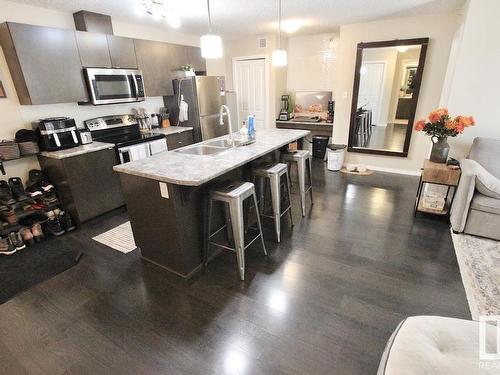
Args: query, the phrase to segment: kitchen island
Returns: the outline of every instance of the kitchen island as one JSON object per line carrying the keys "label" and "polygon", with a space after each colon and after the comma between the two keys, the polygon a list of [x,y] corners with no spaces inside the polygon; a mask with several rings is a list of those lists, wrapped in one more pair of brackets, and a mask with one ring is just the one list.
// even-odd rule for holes
{"label": "kitchen island", "polygon": [[198,146],[211,145],[218,140],[229,138],[226,136],[199,143],[173,151],[162,152],[149,158],[115,166],[114,168],[119,174],[135,241],[141,252],[143,258],[183,277],[188,278],[202,266],[202,257],[204,229],[203,223],[206,200],[210,187],[223,180],[247,179],[251,174],[251,162],[263,157],[276,157],[276,152],[289,144],[307,136],[310,132],[306,130],[291,130],[271,129],[273,130],[258,130],[256,142],[246,146],[229,148],[215,154],[207,155],[188,154],[181,151]]}

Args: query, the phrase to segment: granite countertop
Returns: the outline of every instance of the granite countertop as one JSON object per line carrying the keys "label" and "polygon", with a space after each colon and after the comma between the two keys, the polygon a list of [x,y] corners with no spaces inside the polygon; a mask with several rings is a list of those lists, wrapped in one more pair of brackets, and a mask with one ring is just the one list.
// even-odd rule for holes
{"label": "granite countertop", "polygon": [[45,157],[57,159],[62,159],[84,154],[98,151],[106,149],[114,148],[114,144],[108,143],[98,142],[94,141],[94,142],[88,144],[82,145],[76,147],[55,151],[44,151],[39,154]]}
{"label": "granite countertop", "polygon": [[[199,186],[234,169],[310,134],[309,130],[295,130],[271,129],[269,130],[258,130],[256,142],[247,146],[236,147],[225,150],[221,153],[209,155],[196,155],[180,153],[175,151],[165,151],[148,158],[115,166],[114,171],[178,185]],[[206,144],[214,141],[214,139],[195,144],[199,145]],[[216,139],[229,138],[227,135]],[[194,147],[190,145],[182,149]]]}
{"label": "granite countertop", "polygon": [[192,127],[174,126],[169,126],[171,127],[163,128],[155,128],[151,129],[150,133],[159,134],[163,134],[167,136],[173,134],[182,133],[180,132],[190,131],[194,129]]}

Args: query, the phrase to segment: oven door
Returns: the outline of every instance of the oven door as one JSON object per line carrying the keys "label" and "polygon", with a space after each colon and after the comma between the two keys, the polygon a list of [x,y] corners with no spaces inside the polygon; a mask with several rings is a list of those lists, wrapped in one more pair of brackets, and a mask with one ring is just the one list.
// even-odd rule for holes
{"label": "oven door", "polygon": [[151,156],[150,149],[148,143],[140,143],[134,145],[118,148],[118,152],[120,163],[121,164],[142,159]]}
{"label": "oven door", "polygon": [[86,79],[90,100],[95,105],[110,104],[132,102],[143,101],[145,97],[144,93],[144,89],[141,70],[131,69],[92,68],[84,68],[84,74]]}

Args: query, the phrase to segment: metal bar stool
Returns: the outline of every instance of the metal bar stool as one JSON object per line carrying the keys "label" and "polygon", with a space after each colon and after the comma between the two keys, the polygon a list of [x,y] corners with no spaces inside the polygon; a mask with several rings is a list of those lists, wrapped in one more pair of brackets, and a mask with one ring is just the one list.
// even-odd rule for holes
{"label": "metal bar stool", "polygon": [[[259,178],[260,212],[261,216],[271,218],[274,220],[277,238],[277,242],[280,243],[281,223],[281,217],[288,212],[290,216],[291,225],[293,226],[293,221],[291,209],[291,205],[290,186],[288,174],[288,165],[281,163],[269,163],[259,167],[254,170],[254,182]],[[267,181],[269,181],[269,187],[270,185],[273,216],[265,215],[265,199],[266,195]],[[281,202],[282,196],[281,191],[283,176],[286,182],[285,182],[284,186],[286,186],[288,199],[288,206],[281,210]]]}
{"label": "metal bar stool", "polygon": [[[249,182],[229,182],[220,187],[210,191],[208,205],[208,215],[206,227],[206,234],[204,254],[204,263],[206,267],[208,263],[208,254],[210,245],[212,245],[236,252],[240,279],[244,281],[245,265],[245,249],[260,237],[263,250],[265,255],[267,255],[263,237],[257,199],[254,184]],[[246,228],[249,229],[254,229],[259,232],[252,240],[245,244],[245,236],[243,204],[245,200],[252,199],[256,211],[257,221],[257,228]],[[227,223],[212,233],[212,214],[214,201],[222,202],[228,209],[230,220],[225,219]],[[232,236],[234,243],[234,248],[212,241],[212,238],[224,229],[228,229],[229,221],[232,228]]]}
{"label": "metal bar stool", "polygon": [[[287,153],[282,153],[281,160],[289,165],[293,162],[297,163],[297,168],[299,184],[299,191],[301,199],[302,216],[305,217],[305,197],[308,191],[310,192],[311,200],[311,205],[313,204],[312,181],[312,167],[311,165],[312,161],[311,152],[307,150],[296,150],[298,151]],[[309,185],[306,189],[306,163],[308,164],[309,178]]]}

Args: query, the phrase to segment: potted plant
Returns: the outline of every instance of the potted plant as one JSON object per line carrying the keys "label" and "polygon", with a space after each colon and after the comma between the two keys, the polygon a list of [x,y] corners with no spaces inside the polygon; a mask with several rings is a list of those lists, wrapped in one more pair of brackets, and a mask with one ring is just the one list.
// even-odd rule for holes
{"label": "potted plant", "polygon": [[447,108],[441,108],[435,110],[430,113],[427,120],[422,119],[415,123],[415,130],[419,131],[423,131],[430,136],[433,143],[430,159],[431,161],[439,163],[446,163],[449,151],[449,146],[447,142],[448,137],[454,137],[463,132],[465,128],[475,125],[474,117],[470,116],[457,116],[454,118],[450,118]]}

